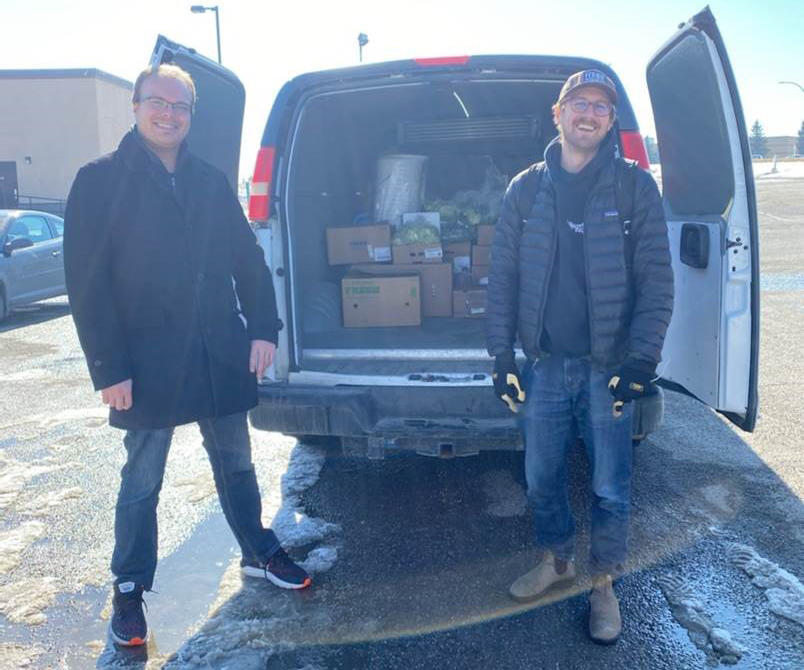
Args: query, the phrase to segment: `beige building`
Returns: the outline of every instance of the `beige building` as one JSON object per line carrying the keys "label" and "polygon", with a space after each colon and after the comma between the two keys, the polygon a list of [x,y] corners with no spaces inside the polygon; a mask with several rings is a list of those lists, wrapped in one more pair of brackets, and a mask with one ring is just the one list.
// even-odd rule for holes
{"label": "beige building", "polygon": [[[96,69],[67,69],[63,70],[0,70],[0,156],[0,190],[5,189],[6,195],[16,186],[20,207],[47,203],[29,202],[28,198],[64,200],[78,168],[94,158],[114,150],[125,132],[133,123],[131,105],[132,83]],[[52,207],[39,207],[58,211],[59,205],[55,202]]]}

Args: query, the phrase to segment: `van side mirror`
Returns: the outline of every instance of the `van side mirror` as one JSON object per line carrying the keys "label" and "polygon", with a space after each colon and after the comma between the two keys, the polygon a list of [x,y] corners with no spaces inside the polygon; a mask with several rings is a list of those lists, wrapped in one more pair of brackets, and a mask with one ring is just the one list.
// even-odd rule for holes
{"label": "van side mirror", "polygon": [[3,255],[7,257],[11,256],[12,252],[21,249],[32,247],[34,244],[30,238],[24,237],[18,237],[6,243],[3,248]]}

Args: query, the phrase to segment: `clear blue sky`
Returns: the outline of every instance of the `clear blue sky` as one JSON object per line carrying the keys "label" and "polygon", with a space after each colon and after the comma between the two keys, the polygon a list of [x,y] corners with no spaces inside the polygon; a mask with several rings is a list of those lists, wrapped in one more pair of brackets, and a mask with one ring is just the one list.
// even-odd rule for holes
{"label": "clear blue sky", "polygon": [[[645,64],[679,24],[704,7],[704,0],[647,1],[627,0],[549,0],[500,0],[493,4],[459,0],[408,0],[401,2],[350,0],[335,1],[219,0],[223,63],[242,78],[247,95],[240,176],[250,175],[262,129],[275,94],[284,81],[301,72],[355,64],[358,56],[357,33],[366,32],[370,41],[363,53],[366,62],[430,56],[493,53],[540,53],[591,56],[610,64],[624,82],[644,134],[655,134],[645,82]],[[191,0],[0,0],[3,34],[0,68],[98,68],[131,81],[146,63],[158,33],[216,58],[214,14],[190,14]],[[804,83],[804,0],[712,0],[712,5],[736,75],[748,125],[759,119],[768,135],[795,135],[804,119],[804,93],[793,86],[777,84],[781,79]]]}

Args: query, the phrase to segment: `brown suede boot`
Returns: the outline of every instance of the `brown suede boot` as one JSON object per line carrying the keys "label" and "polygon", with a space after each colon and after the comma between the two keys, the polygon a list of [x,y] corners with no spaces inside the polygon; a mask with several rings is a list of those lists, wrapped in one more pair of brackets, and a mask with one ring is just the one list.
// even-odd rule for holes
{"label": "brown suede boot", "polygon": [[589,635],[594,642],[607,645],[614,644],[617,640],[621,632],[622,626],[619,604],[613,589],[611,575],[606,575],[595,578],[593,588],[589,596],[590,607],[589,626]]}
{"label": "brown suede boot", "polygon": [[572,580],[576,577],[574,562],[558,559],[549,551],[545,551],[540,563],[533,569],[516,580],[508,590],[511,597],[520,602],[526,602],[537,599],[547,591],[552,585],[564,581]]}

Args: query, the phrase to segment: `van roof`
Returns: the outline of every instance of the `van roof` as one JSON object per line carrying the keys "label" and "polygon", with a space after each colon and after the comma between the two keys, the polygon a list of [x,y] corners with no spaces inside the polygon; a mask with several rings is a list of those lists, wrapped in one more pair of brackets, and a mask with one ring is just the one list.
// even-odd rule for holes
{"label": "van roof", "polygon": [[601,70],[613,80],[618,90],[618,116],[621,127],[625,129],[638,128],[626,93],[619,79],[610,66],[591,58],[534,54],[530,55],[480,55],[452,57],[409,59],[365,64],[341,68],[303,73],[288,81],[279,92],[268,120],[262,139],[262,146],[273,146],[289,104],[292,108],[295,101],[311,88],[353,86],[359,82],[395,77],[420,76],[428,72],[439,77],[448,77],[455,74],[476,72],[482,74],[497,73],[514,77],[521,76],[536,76],[562,83],[573,73],[584,69],[595,68]]}

